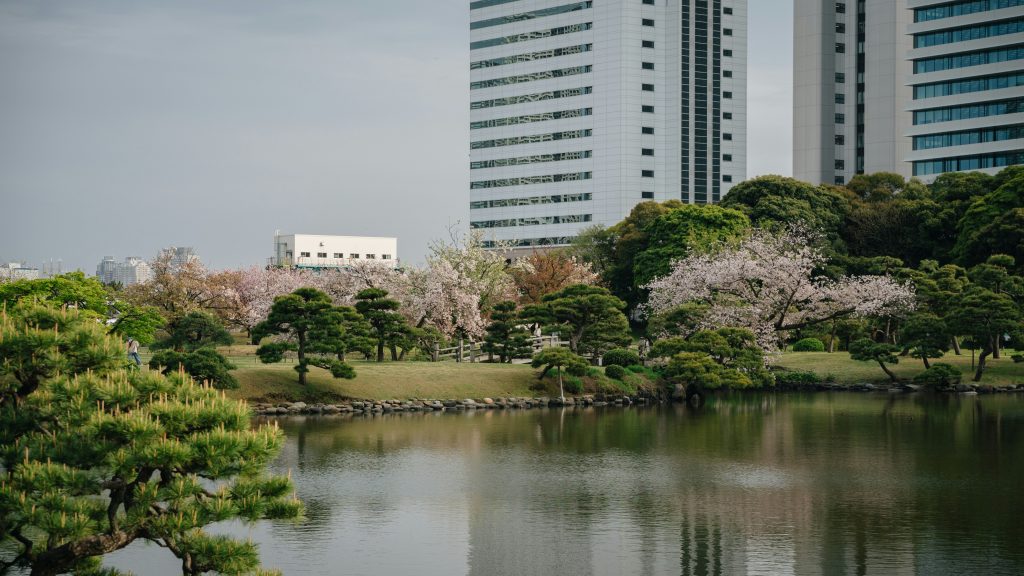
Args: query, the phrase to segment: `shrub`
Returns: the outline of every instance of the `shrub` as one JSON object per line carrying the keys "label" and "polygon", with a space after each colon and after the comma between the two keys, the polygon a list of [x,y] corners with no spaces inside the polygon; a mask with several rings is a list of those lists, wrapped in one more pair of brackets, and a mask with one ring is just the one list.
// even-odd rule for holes
{"label": "shrub", "polygon": [[1024,354],[1015,354],[1011,356],[1011,358],[1014,363],[1019,363],[1024,362]]}
{"label": "shrub", "polygon": [[165,350],[155,353],[149,362],[149,368],[160,371],[166,375],[178,371],[179,366],[197,382],[208,382],[214,387],[220,389],[231,389],[238,388],[237,380],[228,372],[236,367],[222,355],[211,348],[201,348],[192,352],[178,352],[171,350]]}
{"label": "shrub", "polygon": [[602,358],[602,364],[605,366],[616,365],[622,367],[639,364],[640,360],[638,353],[629,350],[620,348],[607,351]]}
{"label": "shrub", "polygon": [[960,383],[962,374],[959,370],[950,364],[940,363],[935,363],[928,369],[914,377],[913,381],[918,384],[931,387],[937,387],[952,386]]}
{"label": "shrub", "polygon": [[584,388],[582,380],[578,377],[570,376],[564,379],[564,387],[566,392],[573,394],[577,394],[582,393]]}
{"label": "shrub", "polygon": [[816,338],[804,338],[793,344],[792,350],[795,352],[824,352],[825,348],[824,343],[820,340]]}
{"label": "shrub", "polygon": [[622,380],[626,374],[626,370],[621,365],[615,364],[610,364],[605,367],[605,375],[609,378],[618,380]]}
{"label": "shrub", "polygon": [[776,384],[781,387],[792,386],[797,386],[814,385],[822,382],[822,378],[812,371],[780,371],[774,373]]}

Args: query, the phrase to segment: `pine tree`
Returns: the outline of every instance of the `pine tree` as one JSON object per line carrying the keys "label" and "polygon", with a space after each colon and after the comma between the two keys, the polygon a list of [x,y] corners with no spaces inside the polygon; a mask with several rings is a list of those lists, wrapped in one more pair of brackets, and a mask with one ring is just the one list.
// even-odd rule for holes
{"label": "pine tree", "polygon": [[532,347],[527,329],[520,326],[515,303],[511,301],[504,301],[494,306],[491,316],[491,322],[486,329],[487,333],[484,342],[481,347],[483,351],[492,354],[497,354],[501,363],[510,362],[515,358],[523,358],[530,357],[532,353]]}
{"label": "pine tree", "polygon": [[57,310],[25,305],[0,313],[0,470],[0,542],[16,555],[0,565],[0,574],[15,566],[41,576],[97,570],[102,556],[141,540],[152,541],[179,558],[185,576],[211,572],[241,574],[258,572],[258,557],[255,545],[203,532],[204,525],[231,519],[296,518],[302,509],[287,478],[265,476],[265,468],[281,447],[283,436],[276,427],[251,428],[249,408],[180,373],[165,376],[152,372],[127,371],[120,340],[106,335],[102,326],[77,310]]}
{"label": "pine tree", "polygon": [[[400,305],[398,301],[387,297],[388,291],[377,288],[370,288],[359,291],[356,296],[356,309],[370,323],[377,348],[377,362],[383,362],[385,344],[393,347],[409,333],[406,321],[398,312]],[[392,355],[396,356],[393,348]]]}

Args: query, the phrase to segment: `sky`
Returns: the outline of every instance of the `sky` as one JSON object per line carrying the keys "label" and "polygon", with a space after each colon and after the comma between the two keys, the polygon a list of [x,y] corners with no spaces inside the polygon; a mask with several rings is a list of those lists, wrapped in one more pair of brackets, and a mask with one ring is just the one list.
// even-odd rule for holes
{"label": "sky", "polygon": [[[468,226],[468,10],[466,0],[90,0],[0,0],[0,261],[24,261],[33,266],[60,259],[65,270],[81,269],[91,274],[103,256],[152,258],[162,246],[193,246],[207,265],[218,268],[263,264],[272,253],[274,231],[399,237],[399,258],[420,263],[431,241],[448,238],[450,230]],[[792,64],[792,0],[750,0],[748,176],[791,173]]]}

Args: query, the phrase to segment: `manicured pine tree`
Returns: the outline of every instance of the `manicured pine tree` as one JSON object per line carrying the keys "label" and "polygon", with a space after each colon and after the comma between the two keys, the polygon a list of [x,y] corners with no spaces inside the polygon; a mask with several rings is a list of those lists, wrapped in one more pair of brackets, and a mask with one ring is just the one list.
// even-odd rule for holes
{"label": "manicured pine tree", "polygon": [[532,354],[532,347],[529,337],[529,332],[520,325],[515,303],[511,301],[505,301],[495,305],[491,314],[491,322],[486,329],[487,333],[481,348],[485,352],[498,355],[500,363],[510,362],[515,358],[526,358]]}
{"label": "manicured pine tree", "polygon": [[377,288],[368,288],[356,293],[356,309],[369,323],[372,328],[372,333],[377,345],[377,362],[384,362],[384,346],[396,344],[408,334],[408,327],[406,321],[398,312],[400,305],[398,301],[387,297],[388,291]]}

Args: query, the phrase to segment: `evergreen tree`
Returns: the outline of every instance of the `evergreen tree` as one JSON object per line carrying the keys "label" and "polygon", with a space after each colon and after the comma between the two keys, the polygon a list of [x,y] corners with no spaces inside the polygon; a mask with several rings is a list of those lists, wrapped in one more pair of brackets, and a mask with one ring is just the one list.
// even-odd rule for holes
{"label": "evergreen tree", "polygon": [[581,376],[585,374],[588,367],[586,360],[567,349],[562,347],[549,347],[534,355],[530,365],[535,368],[544,367],[537,379],[542,379],[553,368],[557,370],[558,380],[560,391],[560,398],[565,399],[562,375],[563,366],[570,375]]}
{"label": "evergreen tree", "polygon": [[531,308],[531,315],[536,319],[546,319],[550,328],[564,333],[568,339],[570,349],[574,354],[587,353],[598,356],[609,349],[628,345],[631,341],[628,322],[622,311],[625,307],[625,303],[609,293],[607,289],[595,286],[583,285],[574,285],[543,297],[543,309]]}
{"label": "evergreen tree", "polygon": [[485,352],[498,355],[500,363],[510,362],[515,358],[529,357],[532,353],[532,347],[529,336],[529,332],[519,324],[515,303],[511,301],[505,301],[495,305],[491,314],[491,322],[488,326],[484,342],[480,348]]}
{"label": "evergreen tree", "polygon": [[877,362],[882,369],[894,383],[898,378],[885,364],[896,364],[900,361],[896,355],[901,349],[897,346],[886,343],[882,343],[876,342],[868,338],[862,338],[850,343],[849,350],[852,359],[856,360]]}
{"label": "evergreen tree", "polygon": [[285,339],[260,345],[256,352],[262,362],[273,363],[282,361],[286,352],[293,351],[297,352],[298,363],[295,368],[299,375],[299,384],[305,387],[310,364],[330,370],[334,377],[351,379],[355,377],[354,369],[345,362],[316,355],[337,354],[344,312],[333,305],[328,295],[313,288],[300,288],[290,294],[276,297],[267,319],[253,328],[253,342],[258,343],[267,336],[282,335]]}
{"label": "evergreen tree", "polygon": [[0,470],[0,544],[14,553],[0,563],[0,574],[17,567],[38,576],[97,573],[102,556],[141,540],[153,542],[180,559],[183,575],[196,575],[211,572],[242,574],[258,572],[258,553],[253,544],[204,533],[203,526],[232,519],[295,518],[302,512],[288,478],[265,476],[265,468],[279,450],[283,437],[276,427],[252,429],[248,407],[177,373],[167,377],[151,372],[126,371],[121,341],[104,333],[104,327],[77,310],[55,310],[26,305],[0,313]]}
{"label": "evergreen tree", "polygon": [[170,349],[181,352],[192,352],[201,348],[214,347],[220,345],[230,345],[234,342],[231,335],[217,318],[207,313],[201,312],[192,312],[171,321],[167,328],[167,336],[154,342],[153,349]]}
{"label": "evergreen tree", "polygon": [[[372,333],[377,345],[377,362],[383,362],[385,345],[395,347],[409,332],[406,320],[397,312],[401,305],[398,301],[387,297],[388,291],[377,288],[367,288],[356,294],[356,309],[369,323],[372,328]],[[393,360],[396,355],[393,350]]]}

